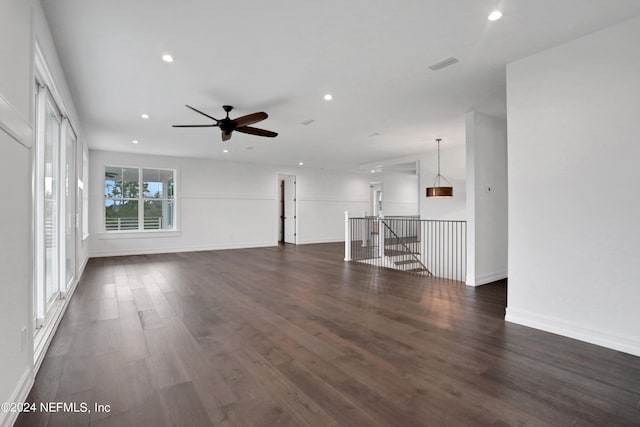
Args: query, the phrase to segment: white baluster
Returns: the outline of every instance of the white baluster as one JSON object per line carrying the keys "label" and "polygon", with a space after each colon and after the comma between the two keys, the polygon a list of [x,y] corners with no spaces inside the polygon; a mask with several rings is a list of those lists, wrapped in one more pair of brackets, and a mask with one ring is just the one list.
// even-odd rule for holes
{"label": "white baluster", "polygon": [[345,256],[344,261],[351,261],[351,241],[350,230],[349,211],[345,211],[344,213],[345,217]]}
{"label": "white baluster", "polygon": [[385,239],[384,237],[385,231],[383,223],[383,219],[384,219],[382,215],[380,215],[378,221],[378,242],[379,256],[382,260],[383,259],[385,255],[384,247],[385,243]]}

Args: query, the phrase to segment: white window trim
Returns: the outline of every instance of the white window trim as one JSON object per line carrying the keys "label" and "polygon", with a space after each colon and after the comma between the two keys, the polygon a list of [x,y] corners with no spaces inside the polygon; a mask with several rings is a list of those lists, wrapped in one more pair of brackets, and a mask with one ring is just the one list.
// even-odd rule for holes
{"label": "white window trim", "polygon": [[[102,173],[101,184],[102,182],[101,194],[102,200],[101,205],[101,231],[97,234],[98,239],[138,238],[157,237],[176,237],[181,235],[181,231],[179,228],[179,181],[177,168],[172,168],[149,166],[140,166],[116,164],[102,164]],[[104,179],[107,167],[126,168],[138,169],[138,183],[142,182],[143,169],[151,169],[169,171],[173,171],[174,183],[174,221],[172,229],[152,230],[136,229],[138,230],[119,230],[107,231],[105,226],[106,218],[104,187]],[[143,191],[139,190],[138,199],[139,205],[138,210],[139,220],[139,224],[144,224],[143,217],[140,221],[140,216],[144,217],[144,211],[140,209],[141,204],[144,200]]]}

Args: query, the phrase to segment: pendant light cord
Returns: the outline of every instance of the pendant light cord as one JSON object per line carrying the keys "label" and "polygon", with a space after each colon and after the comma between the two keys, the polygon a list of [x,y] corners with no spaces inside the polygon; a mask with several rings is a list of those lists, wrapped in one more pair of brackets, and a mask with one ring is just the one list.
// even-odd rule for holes
{"label": "pendant light cord", "polygon": [[438,172],[434,181],[433,187],[439,187],[440,185],[440,179],[444,179],[450,186],[451,184],[446,178],[441,175],[440,170],[440,143],[442,139],[438,138],[439,139],[436,139],[438,145],[437,149],[438,165]]}
{"label": "pendant light cord", "polygon": [[441,139],[437,139],[437,143],[438,159],[438,172],[437,176],[439,177],[441,175],[440,172],[440,145]]}

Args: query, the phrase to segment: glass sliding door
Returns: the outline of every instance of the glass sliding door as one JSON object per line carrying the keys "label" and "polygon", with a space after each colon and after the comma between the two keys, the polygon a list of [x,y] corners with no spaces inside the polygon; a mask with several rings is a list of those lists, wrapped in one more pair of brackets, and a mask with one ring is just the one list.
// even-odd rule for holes
{"label": "glass sliding door", "polygon": [[62,292],[66,291],[75,278],[76,260],[76,203],[77,183],[75,166],[76,160],[76,137],[70,125],[63,117],[48,89],[39,84],[37,88],[36,117],[37,129],[35,149],[34,178],[35,246],[34,303],[34,314],[37,328],[45,326],[52,313],[59,305]]}
{"label": "glass sliding door", "polygon": [[77,221],[76,210],[77,184],[76,171],[76,136],[68,121],[65,121],[64,131],[65,137],[64,170],[63,192],[65,201],[64,206],[64,275],[61,290],[66,291],[70,288],[75,278],[76,262],[76,225]]}
{"label": "glass sliding door", "polygon": [[77,281],[78,271],[77,247],[78,207],[83,205],[79,201],[79,181],[78,165],[82,165],[82,160],[78,159],[79,153],[77,137],[61,96],[56,88],[37,43],[35,47],[34,77],[35,125],[32,164],[33,256],[34,261],[33,278],[33,317],[34,323],[33,348],[35,364],[40,363],[65,306],[64,299]]}
{"label": "glass sliding door", "polygon": [[46,95],[45,103],[43,148],[44,158],[44,248],[45,309],[49,310],[59,294],[60,289],[59,276],[59,251],[60,227],[59,220],[60,198],[59,184],[60,176],[60,134],[61,118],[52,100]]}

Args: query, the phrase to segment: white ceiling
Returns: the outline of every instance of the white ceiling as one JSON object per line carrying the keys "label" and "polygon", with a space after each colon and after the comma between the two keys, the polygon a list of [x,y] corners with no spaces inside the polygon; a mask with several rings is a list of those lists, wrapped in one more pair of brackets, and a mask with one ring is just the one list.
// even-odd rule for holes
{"label": "white ceiling", "polygon": [[[295,166],[300,160],[312,167],[351,168],[361,164],[410,155],[436,148],[434,138],[440,137],[450,144],[464,144],[464,112],[475,110],[505,116],[505,64],[640,14],[640,0],[352,0],[348,1],[240,0],[229,2],[210,0],[42,0],[89,146],[94,149],[224,159]],[[265,110],[271,117],[255,126],[281,133],[275,140],[236,133],[229,143],[222,144],[218,128],[176,129],[170,125],[208,123],[206,119],[183,107],[187,103],[218,118],[223,117],[222,104],[235,105],[232,117]],[[426,67],[448,56],[456,56],[461,62],[435,73]],[[495,8],[505,13],[501,21],[489,22],[486,16]],[[160,59],[163,53],[171,53],[176,61],[169,65]],[[333,93],[333,101],[322,100],[325,93]],[[309,118],[316,121],[306,126],[299,124]],[[151,115],[147,121],[140,118],[142,112]]]}

